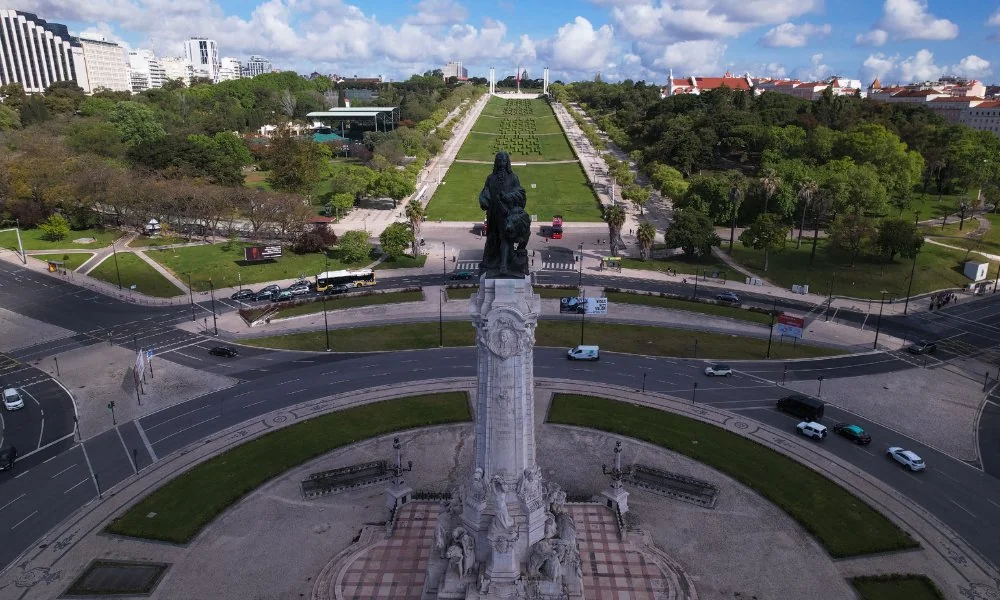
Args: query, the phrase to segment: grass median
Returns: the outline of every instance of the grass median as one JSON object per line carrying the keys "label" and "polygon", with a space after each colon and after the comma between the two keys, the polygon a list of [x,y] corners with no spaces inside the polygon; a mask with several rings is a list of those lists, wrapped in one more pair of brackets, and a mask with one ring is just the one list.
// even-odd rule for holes
{"label": "grass median", "polygon": [[292,468],[340,447],[399,430],[471,420],[467,395],[463,391],[401,398],[334,412],[280,429],[240,445],[193,467],[148,495],[106,527],[107,533],[178,543],[188,543],[210,522],[260,485]]}
{"label": "grass median", "polygon": [[174,285],[154,268],[133,253],[127,252],[117,253],[117,258],[113,255],[107,257],[104,261],[87,275],[117,285],[121,285],[124,290],[128,290],[134,283],[136,292],[155,297],[171,297],[181,295],[182,291]]}
{"label": "grass median", "polygon": [[861,600],[945,600],[939,588],[926,575],[894,575],[866,576],[852,578],[851,582],[857,591]]}
{"label": "grass median", "polygon": [[832,556],[838,558],[913,548],[918,546],[916,541],[867,504],[825,477],[791,459],[757,443],[709,424],[664,411],[591,396],[555,394],[549,414],[549,422],[592,428],[640,439],[688,456],[728,475],[756,491],[779,507],[817,538]]}
{"label": "grass median", "polygon": [[652,295],[617,292],[605,292],[610,303],[635,304],[667,309],[687,311],[741,320],[766,325],[770,325],[771,317],[763,313],[740,308],[682,299],[668,298]]}
{"label": "grass median", "polygon": [[[423,292],[419,291],[410,291],[408,292],[390,292],[386,293],[356,296],[329,296],[325,304],[327,310],[338,310],[366,306],[424,301]],[[281,308],[273,318],[277,319],[310,314],[323,312],[324,303],[321,299],[308,303],[286,308]]]}
{"label": "grass median", "polygon": [[[62,240],[48,240],[44,231],[38,227],[34,229],[24,229],[20,230],[21,242],[25,250],[80,249],[94,249],[108,246],[124,234],[118,229],[94,228],[79,230],[71,230]],[[0,232],[0,247],[18,250],[17,232],[13,231]],[[93,239],[93,242],[79,243],[73,241],[80,239]]]}
{"label": "grass median", "polygon": [[89,253],[73,252],[75,253],[39,255],[39,254],[28,256],[44,262],[53,261],[61,262],[63,269],[74,271],[87,261],[91,259],[95,254]]}
{"label": "grass median", "polygon": [[[729,359],[763,359],[766,353],[767,339],[648,326],[613,323],[595,323],[588,320],[584,326],[584,343],[599,345],[603,351],[659,356]],[[330,346],[334,352],[372,352],[435,348],[439,346],[438,322],[423,322],[332,330]],[[535,336],[536,346],[570,348],[580,343],[580,318],[539,321]],[[325,333],[320,331],[250,339],[242,342],[247,345],[281,349],[323,351],[325,347]],[[798,344],[794,349],[789,343],[780,345],[775,341],[771,351],[772,360],[842,355],[842,350]],[[474,346],[474,329],[469,321],[444,321],[441,333],[444,347]]]}

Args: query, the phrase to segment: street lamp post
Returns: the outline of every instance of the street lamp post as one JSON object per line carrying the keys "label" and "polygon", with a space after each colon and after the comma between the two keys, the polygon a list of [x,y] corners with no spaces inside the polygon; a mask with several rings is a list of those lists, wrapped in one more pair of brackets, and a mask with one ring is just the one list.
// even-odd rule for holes
{"label": "street lamp post", "polygon": [[908,310],[908,305],[910,298],[914,276],[915,274],[915,268],[917,257],[919,254],[919,247],[913,257],[910,278],[908,284],[906,300],[904,304],[904,315],[906,315]]}
{"label": "street lamp post", "polygon": [[881,292],[880,308],[879,315],[877,321],[875,337],[873,345],[873,350],[877,350],[877,343],[879,335],[880,328],[880,324],[883,312],[885,295],[890,292],[883,290]]}
{"label": "street lamp post", "polygon": [[825,321],[829,321],[829,317],[830,309],[832,305],[832,295],[833,285],[836,273],[833,272],[829,281],[828,288],[828,300],[826,309],[825,314]]}
{"label": "street lamp post", "polygon": [[[325,341],[325,352],[331,352],[328,324],[327,307],[327,295],[324,291],[323,296],[323,313],[324,319]],[[325,267],[324,272],[328,272],[328,256],[326,256],[326,263]]]}
{"label": "street lamp post", "polygon": [[113,241],[112,246],[117,277],[118,286],[119,290],[122,290],[121,279],[119,265],[117,258],[116,245]]}
{"label": "street lamp post", "polygon": [[580,251],[580,264],[578,286],[580,297],[584,300],[581,313],[581,331],[580,344],[583,345],[584,341],[584,333],[586,310],[586,300],[585,293],[582,286],[583,253],[583,243],[580,243],[578,247]]}
{"label": "street lamp post", "polygon": [[446,257],[446,242],[442,240],[442,247],[443,251],[442,258],[442,273],[443,277],[441,289],[439,291],[439,347],[443,347],[443,298],[445,282],[447,274],[446,272],[447,268]]}
{"label": "street lamp post", "polygon": [[771,350],[773,335],[774,324],[776,312],[776,297],[773,297],[773,304],[771,314],[771,318],[767,350],[766,355],[766,359],[770,359],[771,355]]}
{"label": "street lamp post", "polygon": [[211,278],[210,280],[209,278],[212,308],[213,318],[214,335],[218,336],[217,319],[215,304],[214,289],[214,285]]}
{"label": "street lamp post", "polygon": [[822,385],[823,381],[826,378],[822,375],[821,375],[817,377],[819,384],[817,398],[821,398],[822,389]]}
{"label": "street lamp post", "polygon": [[189,287],[189,295],[192,312],[192,322],[196,322],[196,312],[195,305],[193,301],[193,297],[192,278],[191,273],[188,273]]}

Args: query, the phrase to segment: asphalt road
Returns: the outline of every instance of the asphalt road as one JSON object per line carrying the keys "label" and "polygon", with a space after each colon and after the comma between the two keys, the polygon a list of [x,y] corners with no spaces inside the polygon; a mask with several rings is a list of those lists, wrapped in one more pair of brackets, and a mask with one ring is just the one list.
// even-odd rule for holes
{"label": "asphalt road", "polygon": [[[58,279],[0,264],[0,306],[73,331],[64,339],[19,349],[13,355],[26,361],[76,347],[108,342],[131,348],[156,346],[161,357],[241,379],[233,388],[212,393],[117,427],[81,444],[64,439],[19,462],[13,472],[0,473],[0,530],[6,543],[0,546],[0,565],[5,565],[77,508],[157,459],[220,430],[271,411],[327,395],[384,384],[432,378],[475,375],[475,349],[468,348],[357,355],[306,354],[248,349],[237,359],[212,358],[204,351],[211,338],[175,329],[174,325],[191,318],[190,307],[152,308],[124,303],[72,286]],[[536,349],[535,370],[539,377],[563,378],[645,388],[732,410],[766,423],[792,429],[796,420],[774,410],[774,401],[785,393],[781,381],[844,377],[914,368],[917,364],[909,357],[884,353],[792,363],[780,363],[756,361],[733,362],[738,374],[729,380],[703,377],[704,361],[607,354],[599,363],[569,363],[560,349]],[[884,428],[830,407],[826,421],[854,421],[869,430],[875,441],[865,449],[834,437],[823,442],[826,448],[886,482],[938,516],[993,562],[1000,562],[1000,479]],[[994,330],[1000,326],[1000,304],[991,298],[940,312],[899,319],[899,327],[936,335],[943,347],[928,366],[952,355],[992,358]],[[980,429],[984,465],[992,474],[1000,465],[1000,405],[987,403]],[[926,459],[930,470],[917,476],[903,471],[884,457],[884,449],[892,444],[911,448]],[[576,282],[577,273],[558,272],[539,275],[540,283]],[[391,279],[393,285],[441,283],[441,276]],[[668,284],[627,279],[628,287],[661,291],[671,289]],[[624,280],[586,276],[586,285],[622,285]],[[33,437],[37,429],[28,429],[15,435]],[[198,307],[198,319],[208,313]]]}

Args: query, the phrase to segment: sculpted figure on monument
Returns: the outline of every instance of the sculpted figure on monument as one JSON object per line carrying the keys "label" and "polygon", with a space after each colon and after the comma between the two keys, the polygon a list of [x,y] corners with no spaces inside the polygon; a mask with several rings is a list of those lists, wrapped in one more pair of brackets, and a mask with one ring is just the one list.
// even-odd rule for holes
{"label": "sculpted figure on monument", "polygon": [[545,487],[545,491],[546,499],[549,505],[550,512],[557,516],[565,511],[566,493],[561,489],[559,485],[553,482],[548,482]]}
{"label": "sculpted figure on monument", "polygon": [[478,504],[486,501],[487,493],[487,486],[484,477],[484,472],[482,468],[476,468],[474,472],[472,480],[469,487],[469,499],[474,503]]}
{"label": "sculpted figure on monument", "polygon": [[458,528],[462,530],[460,536],[456,538],[461,545],[463,556],[463,566],[464,570],[461,574],[464,576],[473,570],[476,564],[475,541],[472,535],[463,528]]}
{"label": "sculpted figure on monument", "polygon": [[449,562],[449,566],[454,568],[460,577],[463,576],[464,570],[464,554],[460,545],[454,543],[449,546],[446,555]]}
{"label": "sculpted figure on monument", "polygon": [[462,486],[456,486],[452,491],[450,499],[448,503],[448,509],[450,513],[457,516],[461,514],[463,510],[464,498],[464,491]]}
{"label": "sculpted figure on monument", "polygon": [[541,469],[536,465],[525,469],[521,478],[518,483],[517,494],[528,507],[533,506],[541,500],[543,495],[543,491],[541,477]]}
{"label": "sculpted figure on monument", "polygon": [[495,155],[493,172],[487,177],[484,187],[479,196],[479,204],[487,214],[487,237],[480,271],[490,277],[519,277],[527,274],[528,261],[525,247],[530,236],[531,222],[530,216],[525,212],[526,200],[526,193],[512,169],[509,155],[502,151]]}
{"label": "sculpted figure on monument", "polygon": [[451,521],[451,514],[447,505],[443,504],[437,518],[435,529],[435,547],[437,548],[442,559],[446,558],[446,554],[448,546]]}
{"label": "sculpted figure on monument", "polygon": [[539,577],[552,581],[556,581],[559,575],[561,568],[558,557],[557,552],[547,540],[541,540],[533,545],[530,552],[527,563],[528,577]]}
{"label": "sculpted figure on monument", "polygon": [[558,528],[556,522],[555,516],[550,512],[546,512],[546,517],[544,527],[544,538],[553,538],[557,536],[558,532]]}
{"label": "sculpted figure on monument", "polygon": [[506,487],[502,477],[496,474],[491,480],[492,488],[492,501],[494,509],[494,524],[502,531],[507,531],[514,526],[514,522],[509,512],[506,502]]}

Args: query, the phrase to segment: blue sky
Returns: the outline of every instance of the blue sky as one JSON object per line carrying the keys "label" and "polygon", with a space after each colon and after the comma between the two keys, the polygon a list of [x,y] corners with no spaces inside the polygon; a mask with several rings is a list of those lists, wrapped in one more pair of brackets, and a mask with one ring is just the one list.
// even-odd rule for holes
{"label": "blue sky", "polygon": [[948,73],[992,82],[1000,79],[1000,0],[368,0],[363,2],[343,0],[8,0],[8,5],[69,26],[74,33],[98,33],[132,47],[150,47],[160,56],[181,55],[181,41],[194,35],[217,39],[221,55],[242,58],[254,53],[269,57],[278,68],[308,72],[375,75],[396,79],[441,66],[449,60],[462,60],[472,75],[484,75],[491,64],[502,77],[521,64],[538,77],[544,64],[552,69],[552,79],[590,79],[599,71],[606,80],[632,78],[663,83],[672,67],[675,77],[734,73],[817,79],[835,74],[870,81],[876,74],[885,83],[932,79]]}

